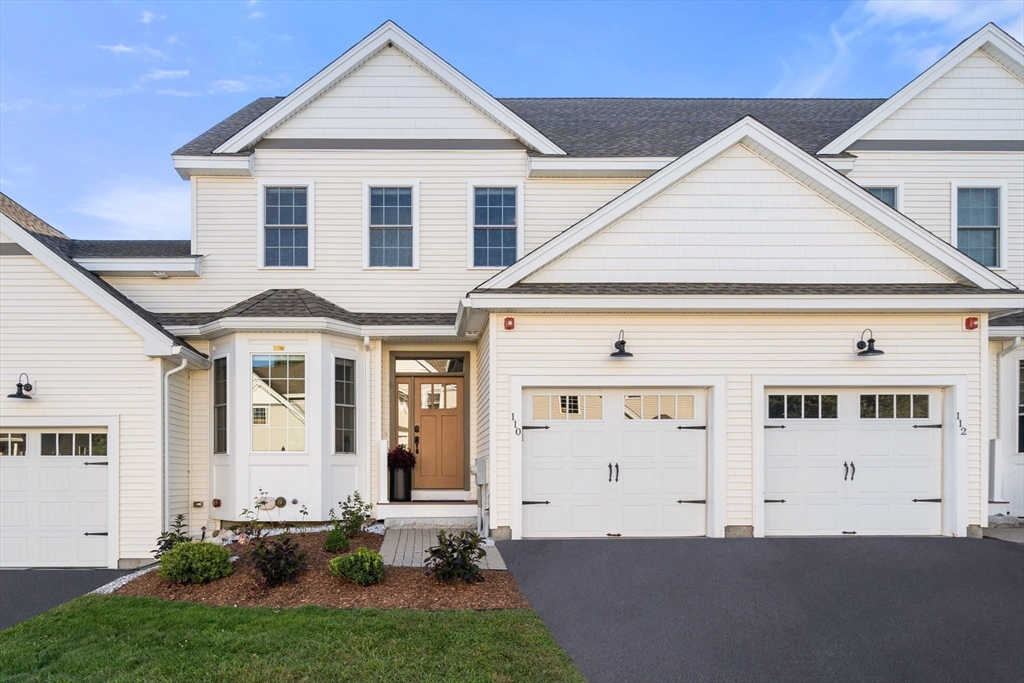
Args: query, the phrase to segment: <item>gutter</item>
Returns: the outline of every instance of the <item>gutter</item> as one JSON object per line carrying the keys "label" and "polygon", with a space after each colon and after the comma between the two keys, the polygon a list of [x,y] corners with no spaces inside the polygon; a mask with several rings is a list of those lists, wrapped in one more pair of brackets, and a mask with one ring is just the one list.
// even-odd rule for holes
{"label": "gutter", "polygon": [[169,396],[169,382],[171,376],[187,368],[190,362],[187,357],[182,357],[180,365],[168,371],[163,374],[163,481],[162,531],[169,531],[170,485],[169,479],[170,475],[170,440],[169,431],[170,423]]}

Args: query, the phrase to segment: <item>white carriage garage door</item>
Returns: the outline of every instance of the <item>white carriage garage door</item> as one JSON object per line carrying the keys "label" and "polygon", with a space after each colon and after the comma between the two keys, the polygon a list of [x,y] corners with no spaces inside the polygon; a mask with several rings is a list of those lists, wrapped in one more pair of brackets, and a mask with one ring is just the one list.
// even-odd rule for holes
{"label": "white carriage garage door", "polygon": [[13,429],[0,432],[0,567],[105,567],[108,563],[108,477],[107,436],[104,429]]}
{"label": "white carriage garage door", "polygon": [[942,446],[942,390],[917,388],[897,389],[785,389],[766,390],[767,414],[765,424],[765,532],[769,535],[937,535],[941,534]]}
{"label": "white carriage garage door", "polygon": [[537,388],[524,390],[523,459],[523,534],[524,538],[626,536],[703,536],[706,531],[706,389],[660,388],[652,389]]}

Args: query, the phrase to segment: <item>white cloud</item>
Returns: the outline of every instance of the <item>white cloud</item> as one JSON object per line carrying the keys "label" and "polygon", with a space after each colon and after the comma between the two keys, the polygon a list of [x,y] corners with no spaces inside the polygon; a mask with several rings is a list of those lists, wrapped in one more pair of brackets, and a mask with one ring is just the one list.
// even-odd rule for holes
{"label": "white cloud", "polygon": [[73,212],[102,221],[103,239],[162,239],[187,238],[190,233],[190,191],[188,185],[180,183],[164,184],[132,178],[123,178],[119,184],[106,186],[92,192],[90,196],[72,207]]}
{"label": "white cloud", "polygon": [[248,20],[259,19],[263,18],[267,15],[262,11],[256,11],[251,13],[247,17]]}
{"label": "white cloud", "polygon": [[171,34],[173,35],[169,35],[166,39],[167,44],[177,44],[180,40],[178,35],[176,34]]}
{"label": "white cloud", "polygon": [[180,79],[189,76],[189,70],[168,70],[152,69],[147,73],[140,77],[139,80],[143,82],[147,81],[174,80]]}
{"label": "white cloud", "polygon": [[233,79],[220,79],[212,83],[211,86],[214,91],[225,92],[242,92],[248,90],[248,85],[244,81]]}
{"label": "white cloud", "polygon": [[154,13],[147,11],[142,11],[140,19],[140,23],[148,24],[155,20],[162,20],[166,19],[166,15],[155,15]]}
{"label": "white cloud", "polygon": [[125,54],[133,54],[138,52],[137,48],[127,46],[123,44],[111,45],[113,46],[100,45],[99,49],[108,51],[118,56]]}
{"label": "white cloud", "polygon": [[209,91],[188,91],[169,88],[167,89],[163,89],[156,91],[156,94],[166,96],[179,97],[183,97],[187,98],[192,97],[198,97],[209,93]]}
{"label": "white cloud", "polygon": [[254,7],[258,2],[258,0],[247,0],[247,3],[249,7]]}

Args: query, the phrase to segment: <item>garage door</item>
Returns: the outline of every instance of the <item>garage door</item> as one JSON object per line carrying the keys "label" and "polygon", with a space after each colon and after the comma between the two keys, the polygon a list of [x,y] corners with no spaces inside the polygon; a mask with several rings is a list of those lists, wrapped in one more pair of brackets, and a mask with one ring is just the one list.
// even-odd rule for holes
{"label": "garage door", "polygon": [[0,567],[88,567],[107,566],[108,480],[107,437],[105,431],[76,428],[72,430],[11,430],[0,433]]}
{"label": "garage door", "polygon": [[917,388],[899,389],[790,389],[766,391],[767,415],[765,426],[765,532],[774,535],[940,535],[941,529],[942,447],[942,391]]}
{"label": "garage door", "polygon": [[626,536],[700,536],[706,533],[706,389],[653,389],[634,388],[628,389],[529,389],[524,391],[523,462],[523,534],[524,538]]}

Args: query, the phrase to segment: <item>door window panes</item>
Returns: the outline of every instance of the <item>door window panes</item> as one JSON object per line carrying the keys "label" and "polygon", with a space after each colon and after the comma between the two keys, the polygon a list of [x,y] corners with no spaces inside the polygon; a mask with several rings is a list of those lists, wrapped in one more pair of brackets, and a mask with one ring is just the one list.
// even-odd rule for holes
{"label": "door window panes", "polygon": [[0,456],[22,456],[26,455],[26,448],[27,438],[25,433],[0,433]]}
{"label": "door window panes", "polygon": [[40,435],[41,443],[40,455],[45,456],[107,456],[107,434],[102,432],[77,433],[61,432],[45,432]]}
{"label": "door window panes", "polygon": [[768,399],[768,419],[838,419],[838,395],[819,395],[815,394],[807,395],[791,395],[769,394]]}

